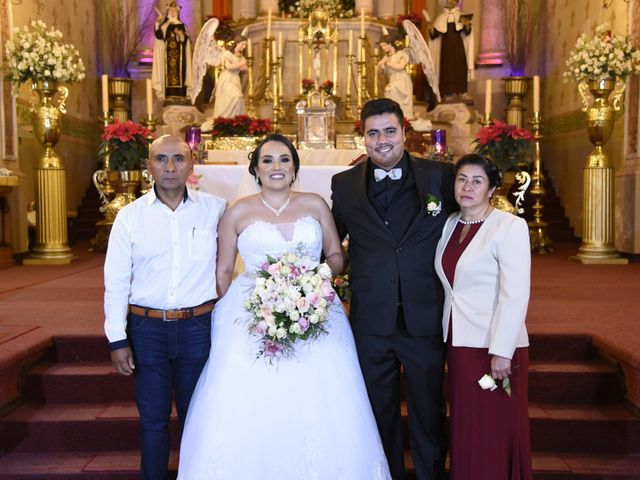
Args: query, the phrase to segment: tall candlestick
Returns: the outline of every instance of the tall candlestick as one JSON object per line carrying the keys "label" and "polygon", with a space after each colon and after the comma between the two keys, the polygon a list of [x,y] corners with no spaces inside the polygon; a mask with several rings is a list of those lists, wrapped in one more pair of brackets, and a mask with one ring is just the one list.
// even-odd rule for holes
{"label": "tall candlestick", "polygon": [[485,115],[488,119],[490,117],[492,104],[492,79],[486,79],[485,100]]}
{"label": "tall candlestick", "polygon": [[282,31],[279,31],[278,34],[278,57],[282,57],[283,55],[283,36]]}
{"label": "tall candlestick", "polygon": [[338,45],[336,41],[333,46],[333,73],[332,77],[333,87],[333,91],[336,95],[337,93],[337,74],[338,52]]}
{"label": "tall candlestick", "polygon": [[533,80],[533,111],[537,113],[538,112],[540,112],[540,76],[538,75],[534,75]]}
{"label": "tall candlestick", "polygon": [[107,112],[109,111],[108,88],[108,75],[104,74],[101,76],[102,90],[102,110],[103,112]]}
{"label": "tall candlestick", "polygon": [[365,33],[365,13],[364,8],[361,9],[360,26],[360,36],[363,37],[364,37]]}
{"label": "tall candlestick", "polygon": [[267,38],[271,38],[271,34],[272,18],[272,13],[271,9],[268,10],[267,29]]}
{"label": "tall candlestick", "polygon": [[353,53],[353,30],[349,30],[348,45],[348,54],[350,57]]}
{"label": "tall candlestick", "polygon": [[359,37],[358,39],[357,48],[358,53],[357,54],[357,58],[360,63],[362,60],[362,41]]}
{"label": "tall candlestick", "polygon": [[147,114],[151,119],[153,112],[153,107],[152,86],[151,79],[147,78],[146,81],[146,102]]}

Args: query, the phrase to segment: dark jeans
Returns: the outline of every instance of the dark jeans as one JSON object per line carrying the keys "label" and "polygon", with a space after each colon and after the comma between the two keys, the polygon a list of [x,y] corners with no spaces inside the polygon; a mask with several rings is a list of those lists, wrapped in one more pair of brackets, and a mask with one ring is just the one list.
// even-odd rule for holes
{"label": "dark jeans", "polygon": [[186,320],[168,321],[129,314],[129,333],[135,364],[136,399],[141,421],[140,441],[141,445],[141,475],[143,479],[154,480],[166,479],[169,453],[169,425],[171,410],[172,394],[175,394],[176,408],[182,430],[191,397],[201,372],[209,356],[210,346],[211,312],[201,316]]}

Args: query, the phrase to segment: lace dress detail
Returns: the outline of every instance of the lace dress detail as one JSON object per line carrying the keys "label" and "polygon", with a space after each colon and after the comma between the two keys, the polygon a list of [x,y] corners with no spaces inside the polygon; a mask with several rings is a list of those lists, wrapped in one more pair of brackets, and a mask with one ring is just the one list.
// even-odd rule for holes
{"label": "lace dress detail", "polygon": [[236,278],[213,312],[212,349],[191,401],[181,444],[179,480],[385,480],[391,478],[360,370],[350,326],[341,304],[337,301],[332,305],[326,325],[328,333],[313,341],[296,345],[296,355],[272,365],[256,355],[260,343],[247,330],[248,315],[243,306],[244,300],[253,288],[256,270],[270,254],[274,258],[292,250],[319,259],[322,249],[322,231],[319,222],[311,217],[303,217],[291,224],[276,225],[261,221],[253,222],[238,237],[238,249],[245,265],[245,273]]}

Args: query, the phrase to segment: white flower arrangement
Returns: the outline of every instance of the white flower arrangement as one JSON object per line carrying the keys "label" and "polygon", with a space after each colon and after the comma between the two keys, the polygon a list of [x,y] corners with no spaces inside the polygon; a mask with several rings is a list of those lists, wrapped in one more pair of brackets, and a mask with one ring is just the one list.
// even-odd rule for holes
{"label": "white flower arrangement", "polygon": [[[317,10],[321,10],[327,13],[330,18],[349,18],[353,16],[353,8],[348,8],[350,2],[343,2],[339,0],[300,0],[292,1],[280,0],[279,5],[280,11],[287,13],[294,17],[303,18],[308,18],[313,11]],[[348,4],[347,8],[343,7],[343,3]]]}
{"label": "white flower arrangement", "polygon": [[294,343],[299,340],[312,340],[327,332],[323,325],[328,316],[330,306],[337,295],[331,285],[332,274],[328,265],[296,253],[287,253],[278,259],[268,256],[266,261],[256,273],[255,287],[245,302],[244,308],[252,315],[248,327],[250,334],[258,337],[260,345],[257,357],[264,357],[270,360],[291,356],[294,352]]}
{"label": "white flower arrangement", "polygon": [[[492,376],[488,374],[484,374],[478,381],[478,383],[483,390],[495,391],[498,388],[495,380]],[[511,389],[510,382],[508,377],[504,377],[502,381],[502,387],[509,397],[511,397]]]}
{"label": "white flower arrangement", "polygon": [[599,81],[614,77],[618,77],[625,81],[627,76],[640,73],[640,52],[632,43],[631,37],[613,34],[608,23],[597,26],[594,38],[588,39],[586,33],[580,36],[566,63],[568,69],[563,74],[565,81],[573,79],[577,82],[590,81]]}
{"label": "white flower arrangement", "polygon": [[7,41],[5,47],[6,59],[7,79],[18,85],[29,80],[44,81],[42,80],[70,83],[79,82],[85,78],[85,67],[77,49],[73,45],[62,43],[62,33],[52,28],[48,31],[46,23],[39,21],[32,21],[30,26],[15,30],[12,39]]}

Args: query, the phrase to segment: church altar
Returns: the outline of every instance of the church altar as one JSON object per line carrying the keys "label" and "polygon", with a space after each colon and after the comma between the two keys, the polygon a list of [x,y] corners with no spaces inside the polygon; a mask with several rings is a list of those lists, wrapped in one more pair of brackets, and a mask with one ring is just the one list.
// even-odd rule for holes
{"label": "church altar", "polygon": [[[301,166],[346,166],[366,150],[350,149],[310,149],[308,150],[298,150]],[[243,150],[207,150],[206,164],[224,164],[249,165],[249,151]]]}
{"label": "church altar", "polygon": [[[259,188],[254,179],[248,171],[247,165],[194,165],[194,173],[198,178],[197,189],[213,194],[230,202],[240,197],[259,192]],[[301,164],[298,176],[293,186],[293,190],[316,193],[322,196],[331,205],[331,177],[335,174],[350,168],[346,165],[317,165]]]}

